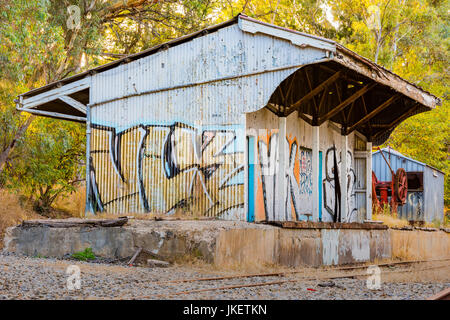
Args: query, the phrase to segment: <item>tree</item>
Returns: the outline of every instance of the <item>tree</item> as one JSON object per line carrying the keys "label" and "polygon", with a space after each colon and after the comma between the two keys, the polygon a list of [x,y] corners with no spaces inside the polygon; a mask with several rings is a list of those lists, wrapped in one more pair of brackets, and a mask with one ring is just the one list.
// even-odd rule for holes
{"label": "tree", "polygon": [[42,214],[46,214],[57,197],[68,192],[74,191],[77,184],[84,180],[83,169],[85,150],[84,128],[78,124],[69,122],[61,122],[56,120],[44,118],[37,118],[16,148],[17,156],[13,158],[13,165],[7,166],[3,174],[8,176],[5,186],[11,189],[19,190],[33,202],[34,209]]}

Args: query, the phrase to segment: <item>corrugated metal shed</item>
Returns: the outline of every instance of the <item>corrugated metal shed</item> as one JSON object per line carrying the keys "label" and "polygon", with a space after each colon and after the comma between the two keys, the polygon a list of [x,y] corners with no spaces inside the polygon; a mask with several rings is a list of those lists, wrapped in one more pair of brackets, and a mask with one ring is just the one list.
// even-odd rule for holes
{"label": "corrugated metal shed", "polygon": [[[442,221],[444,209],[444,174],[443,172],[417,160],[408,157],[391,148],[383,148],[382,150],[387,161],[389,161],[392,169],[395,173],[400,168],[405,169],[409,177],[414,174],[419,177],[422,184],[421,186],[414,185],[409,182],[407,200],[406,204],[398,208],[398,213],[400,217],[411,221],[422,221],[431,222],[436,219]],[[379,150],[372,153],[372,168],[376,175],[378,181],[389,181],[392,179],[390,170]]]}
{"label": "corrugated metal shed", "polygon": [[[72,121],[87,122],[87,210],[116,213],[147,212],[174,214],[180,211],[227,219],[245,219],[248,196],[257,198],[256,212],[264,204],[265,215],[255,215],[270,220],[289,220],[307,214],[319,219],[319,185],[323,186],[324,219],[341,219],[334,204],[341,205],[344,221],[360,220],[371,213],[370,191],[370,142],[355,154],[355,167],[353,163],[353,136],[358,132],[364,140],[380,144],[398,124],[411,115],[433,109],[440,100],[385,69],[330,40],[275,26],[240,15],[230,21],[149,49],[145,51],[21,95],[16,102],[18,110]],[[257,161],[263,172],[258,178],[264,186],[254,190],[249,179],[248,157],[251,150],[258,150]],[[266,174],[267,169],[289,165],[289,175]],[[263,116],[263,126],[247,127],[252,116]],[[278,141],[278,133],[289,140],[290,154]],[[343,193],[335,187],[334,171],[348,177],[339,179]],[[309,148],[300,162],[296,156],[298,147]],[[258,138],[257,149],[248,148],[247,138]],[[264,129],[263,134],[251,134],[246,129]],[[294,200],[290,209],[288,198]],[[331,154],[335,154],[336,161],[332,161]],[[273,128],[270,116],[276,124]],[[272,134],[271,129],[280,131]]]}

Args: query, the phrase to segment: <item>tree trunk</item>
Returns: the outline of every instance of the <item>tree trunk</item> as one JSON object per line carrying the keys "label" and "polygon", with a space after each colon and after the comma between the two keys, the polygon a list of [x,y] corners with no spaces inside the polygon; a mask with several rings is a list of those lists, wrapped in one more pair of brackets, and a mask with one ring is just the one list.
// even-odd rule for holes
{"label": "tree trunk", "polygon": [[19,128],[16,133],[14,137],[10,143],[5,150],[3,150],[0,154],[0,173],[2,172],[7,161],[17,142],[23,135],[35,117],[34,115],[31,115]]}

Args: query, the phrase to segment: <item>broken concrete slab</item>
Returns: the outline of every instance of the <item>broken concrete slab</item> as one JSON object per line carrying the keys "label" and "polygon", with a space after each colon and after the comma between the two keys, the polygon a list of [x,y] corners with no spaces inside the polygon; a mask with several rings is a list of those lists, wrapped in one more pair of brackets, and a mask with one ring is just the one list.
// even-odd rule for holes
{"label": "broken concrete slab", "polygon": [[[140,257],[142,265],[149,259],[163,260],[171,263],[185,257],[196,258],[221,267],[233,266],[280,265],[292,267],[302,266],[338,265],[388,259],[405,254],[409,257],[419,259],[423,256],[429,256],[433,245],[437,245],[440,258],[450,257],[450,234],[440,231],[433,232],[419,231],[406,231],[386,229],[346,229],[314,228],[301,229],[291,228],[287,229],[265,224],[257,224],[234,221],[178,221],[131,220],[121,227],[78,227],[62,228],[43,226],[24,227],[19,226],[8,229],[5,239],[5,250],[31,256],[39,255],[53,257],[60,257],[91,247],[96,256],[117,259],[131,258],[139,247],[143,249]],[[400,252],[408,247],[409,252]]]}

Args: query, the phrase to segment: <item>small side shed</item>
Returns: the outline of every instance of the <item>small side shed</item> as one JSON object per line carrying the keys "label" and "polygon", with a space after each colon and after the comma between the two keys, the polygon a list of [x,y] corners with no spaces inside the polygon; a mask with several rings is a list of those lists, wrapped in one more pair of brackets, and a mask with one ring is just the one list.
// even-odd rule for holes
{"label": "small side shed", "polygon": [[[426,164],[410,158],[391,148],[383,148],[382,150],[393,171],[402,168],[407,172],[408,182],[408,190],[407,201],[405,205],[398,208],[398,213],[399,217],[412,221],[420,221],[431,222],[436,219],[442,221],[444,209],[444,173],[441,171]],[[387,181],[391,181],[391,173],[389,168],[379,151],[374,151],[372,157],[372,168],[378,180]]]}

